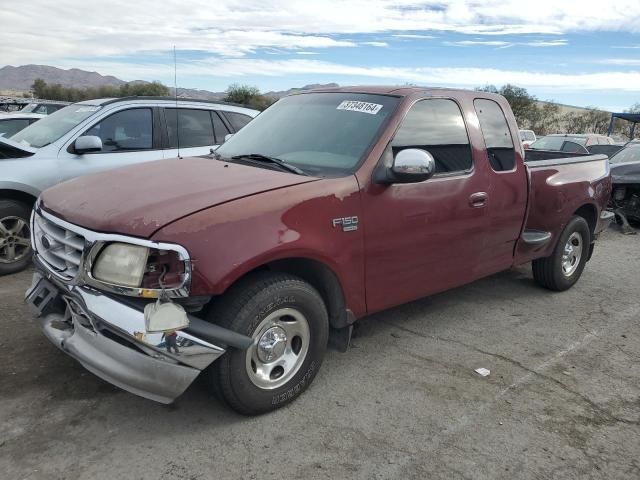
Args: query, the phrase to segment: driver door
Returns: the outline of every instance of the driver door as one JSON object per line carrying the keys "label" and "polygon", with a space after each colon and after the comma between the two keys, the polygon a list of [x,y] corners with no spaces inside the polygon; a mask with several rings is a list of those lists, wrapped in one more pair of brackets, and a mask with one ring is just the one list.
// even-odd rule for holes
{"label": "driver door", "polygon": [[163,155],[160,146],[159,128],[154,120],[154,110],[150,107],[140,107],[121,110],[102,118],[80,135],[98,136],[102,142],[102,150],[98,152],[75,154],[72,142],[66,150],[61,151],[60,172],[63,180],[133,164],[162,159]]}
{"label": "driver door", "polygon": [[386,150],[382,160],[385,165],[391,165],[393,156],[403,149],[414,148],[429,151],[436,161],[436,174],[430,179],[420,183],[373,185],[363,193],[367,198],[363,198],[366,254],[366,289],[368,312],[374,312],[469,282],[479,276],[478,267],[488,221],[487,206],[490,200],[483,179],[486,171],[483,165],[474,165],[472,150],[464,121],[459,107],[451,98],[422,99],[412,106]]}

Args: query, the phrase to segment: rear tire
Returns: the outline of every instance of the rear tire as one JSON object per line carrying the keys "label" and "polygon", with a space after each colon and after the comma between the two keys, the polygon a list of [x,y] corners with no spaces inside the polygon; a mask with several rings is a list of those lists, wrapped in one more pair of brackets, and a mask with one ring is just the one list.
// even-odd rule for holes
{"label": "rear tire", "polygon": [[568,289],[576,283],[580,277],[588,259],[591,242],[591,233],[587,222],[583,217],[573,216],[559,237],[553,252],[549,257],[539,259],[532,261],[532,269],[534,278],[539,285],[554,291],[563,291]]}
{"label": "rear tire", "polygon": [[30,241],[30,231],[29,222],[31,211],[31,207],[21,202],[10,200],[0,200],[0,276],[18,272],[25,269],[31,263],[32,251]]}
{"label": "rear tire", "polygon": [[215,305],[208,315],[208,320],[221,326],[254,337],[254,344],[245,351],[231,348],[212,366],[209,373],[209,384],[218,398],[222,398],[229,406],[238,412],[247,415],[261,414],[281,407],[298,397],[312,382],[321,365],[327,346],[329,327],[327,310],[321,296],[311,285],[292,275],[268,272],[250,276],[236,285]]}

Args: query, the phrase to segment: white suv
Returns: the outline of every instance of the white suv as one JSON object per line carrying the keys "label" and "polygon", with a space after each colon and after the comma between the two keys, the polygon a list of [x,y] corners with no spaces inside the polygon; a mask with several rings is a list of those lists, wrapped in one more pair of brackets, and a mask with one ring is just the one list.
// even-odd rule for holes
{"label": "white suv", "polygon": [[170,98],[144,97],[90,100],[67,106],[16,133],[9,138],[0,137],[0,275],[19,271],[28,265],[31,255],[28,219],[35,199],[44,189],[71,178],[128,165],[155,160],[208,154],[225,140],[226,136],[239,130],[257,115],[258,111],[234,105],[195,100],[178,100]]}

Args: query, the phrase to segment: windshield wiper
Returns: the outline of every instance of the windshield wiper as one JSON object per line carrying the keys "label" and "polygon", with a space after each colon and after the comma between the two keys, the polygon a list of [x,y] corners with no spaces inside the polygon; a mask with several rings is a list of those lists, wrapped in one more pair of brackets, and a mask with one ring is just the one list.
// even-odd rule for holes
{"label": "windshield wiper", "polygon": [[283,169],[296,174],[301,175],[307,176],[307,174],[301,169],[278,158],[264,155],[256,153],[251,153],[249,154],[236,155],[231,157],[233,159],[246,159],[261,162],[271,163],[277,165]]}

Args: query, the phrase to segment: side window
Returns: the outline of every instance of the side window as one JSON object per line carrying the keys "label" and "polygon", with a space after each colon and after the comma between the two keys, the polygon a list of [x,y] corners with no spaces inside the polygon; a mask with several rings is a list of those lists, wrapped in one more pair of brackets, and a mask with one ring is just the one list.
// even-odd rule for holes
{"label": "side window", "polygon": [[83,134],[88,135],[95,135],[101,138],[103,146],[102,152],[110,152],[151,149],[153,144],[152,110],[148,108],[138,108],[134,109],[124,110],[111,115],[92,127]]}
{"label": "side window", "polygon": [[485,141],[485,143],[490,164],[494,171],[509,171],[514,169],[515,165],[515,150],[510,131],[504,114],[500,106],[495,101],[484,99],[475,99],[474,105]]}
{"label": "side window", "polygon": [[394,156],[401,150],[409,148],[416,148],[426,150],[433,156],[436,162],[436,173],[463,172],[472,169],[472,154],[467,133],[461,112],[457,104],[451,100],[445,99],[430,99],[420,101],[413,105],[403,121],[391,143],[392,152]]}
{"label": "side window", "polygon": [[[178,142],[180,147],[191,147],[212,146],[216,144],[214,135],[213,126],[209,110],[185,109],[171,109],[167,108],[165,112],[168,134],[169,148],[178,148]],[[178,125],[179,127],[179,137],[178,134]]]}
{"label": "side window", "polygon": [[243,128],[247,124],[253,119],[247,115],[242,114],[235,112],[224,111],[224,115],[228,120],[232,127],[236,132]]}
{"label": "side window", "polygon": [[212,111],[211,116],[213,123],[216,140],[216,144],[222,144],[225,140],[225,136],[231,133],[227,127],[222,120],[217,112]]}

